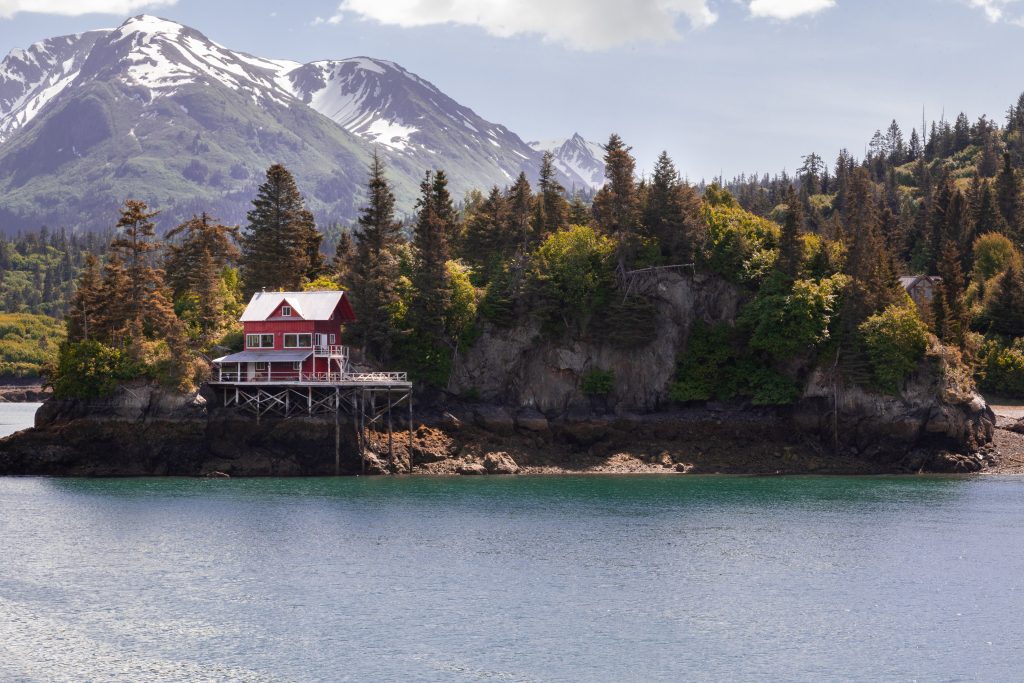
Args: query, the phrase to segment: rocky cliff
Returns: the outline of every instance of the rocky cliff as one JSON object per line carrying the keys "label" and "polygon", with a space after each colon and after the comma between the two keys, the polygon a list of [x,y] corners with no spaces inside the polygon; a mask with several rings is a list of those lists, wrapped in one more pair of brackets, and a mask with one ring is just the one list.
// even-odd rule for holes
{"label": "rocky cliff", "polygon": [[[620,417],[671,410],[668,394],[679,354],[685,350],[691,327],[698,320],[710,323],[735,321],[742,299],[738,289],[726,281],[713,275],[688,275],[668,272],[647,281],[644,292],[655,304],[655,333],[647,344],[624,350],[608,343],[545,339],[535,319],[511,329],[487,329],[469,352],[461,356],[453,374],[451,389],[460,394],[477,394],[484,402],[503,405],[513,414],[534,420],[539,416],[553,423],[580,421],[599,407]],[[819,440],[825,449],[869,460],[887,470],[975,471],[984,464],[975,454],[992,440],[994,416],[956,359],[936,343],[898,395],[884,395],[833,382],[826,371],[811,371],[799,403],[773,412],[775,422]],[[614,374],[612,393],[598,405],[582,391],[584,376],[595,368]],[[678,438],[686,439],[685,428]]]}
{"label": "rocky cliff", "polygon": [[[694,322],[734,321],[741,302],[740,291],[722,279],[669,273],[646,282],[644,291],[654,302],[654,330],[648,342],[629,350],[598,340],[557,341],[543,335],[535,319],[509,329],[487,329],[454,368],[450,393],[420,396],[412,440],[400,438],[391,457],[380,434],[371,434],[369,451],[361,461],[351,421],[342,422],[339,470],[344,474],[409,471],[440,474],[587,472],[867,473],[894,472],[973,472],[985,466],[995,418],[953,353],[936,344],[898,395],[883,395],[835,382],[826,370],[811,371],[798,404],[784,408],[758,408],[740,405],[673,406],[668,398],[669,386]],[[47,401],[37,415],[36,428],[0,441],[0,474],[143,475],[326,475],[335,473],[335,424],[332,417],[261,421],[221,408],[213,393],[184,395],[143,384],[124,386],[111,398],[98,401]],[[597,400],[582,391],[583,377],[594,368],[615,374],[611,395]],[[469,394],[479,399],[467,403],[452,397]]]}

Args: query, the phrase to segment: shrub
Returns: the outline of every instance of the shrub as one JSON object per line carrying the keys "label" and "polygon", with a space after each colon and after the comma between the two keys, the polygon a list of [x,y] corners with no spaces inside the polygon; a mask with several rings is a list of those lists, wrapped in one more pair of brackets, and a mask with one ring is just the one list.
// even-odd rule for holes
{"label": "shrub", "polygon": [[593,369],[585,374],[582,378],[581,387],[582,392],[588,396],[607,396],[614,390],[614,376],[612,372],[598,369]]}
{"label": "shrub", "polygon": [[817,282],[812,280],[796,280],[789,289],[783,289],[781,285],[763,287],[756,297],[745,307],[740,316],[740,323],[751,330],[750,347],[762,351],[779,360],[787,360],[814,349],[831,338],[830,329],[838,313],[841,293],[849,280],[846,275],[836,275]]}
{"label": "shrub", "polygon": [[753,283],[759,281],[770,271],[776,260],[780,229],[774,222],[757,216],[731,204],[716,204],[705,201],[704,215],[708,230],[707,250],[702,256],[702,265],[711,270],[735,282]]}
{"label": "shrub", "polygon": [[120,381],[130,379],[140,375],[140,368],[121,350],[104,345],[91,339],[76,343],[65,343],[61,347],[56,365],[49,373],[49,381],[54,389],[54,395],[59,398],[93,398],[106,396],[112,393]]}
{"label": "shrub", "polygon": [[1024,398],[1024,338],[1017,338],[1008,346],[997,339],[986,340],[981,349],[977,371],[978,382],[982,390],[1007,398]]}
{"label": "shrub", "polygon": [[614,246],[613,242],[587,226],[573,226],[550,235],[537,249],[533,258],[532,280],[542,300],[543,308],[549,311],[549,316],[561,320],[567,329],[574,323],[584,323],[599,306],[607,300],[613,280],[611,262]]}
{"label": "shrub", "polygon": [[974,260],[973,273],[974,279],[979,282],[985,282],[996,276],[1005,272],[1012,262],[1019,265],[1021,261],[1021,255],[1007,237],[998,233],[989,233],[976,238],[973,247]]}
{"label": "shrub", "polygon": [[914,307],[891,305],[882,312],[869,317],[860,325],[859,329],[872,370],[873,384],[883,391],[897,393],[906,377],[912,373],[924,355],[928,345],[928,331]]}

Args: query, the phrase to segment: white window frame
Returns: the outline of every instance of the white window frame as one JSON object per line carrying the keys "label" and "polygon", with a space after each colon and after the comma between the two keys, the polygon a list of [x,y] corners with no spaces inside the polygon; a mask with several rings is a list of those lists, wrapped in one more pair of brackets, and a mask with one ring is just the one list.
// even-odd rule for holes
{"label": "white window frame", "polygon": [[288,305],[283,305],[281,308],[281,317],[292,317],[292,307]]}
{"label": "white window frame", "polygon": [[329,337],[329,345],[333,345],[332,346],[336,344],[336,335],[334,334],[330,334]]}
{"label": "white window frame", "polygon": [[[251,333],[246,334],[245,345],[246,348],[274,348],[274,334],[258,333]],[[269,344],[264,344],[264,341],[269,341]],[[256,343],[252,343],[254,339]]]}
{"label": "white window frame", "polygon": [[295,371],[300,371],[302,370],[303,362],[301,361],[293,361],[292,364],[292,369]]}
{"label": "white window frame", "polygon": [[[312,348],[313,335],[310,333],[285,333],[283,336],[283,348],[290,349]],[[306,344],[302,345],[302,337],[306,337]],[[292,341],[291,345],[288,343]]]}

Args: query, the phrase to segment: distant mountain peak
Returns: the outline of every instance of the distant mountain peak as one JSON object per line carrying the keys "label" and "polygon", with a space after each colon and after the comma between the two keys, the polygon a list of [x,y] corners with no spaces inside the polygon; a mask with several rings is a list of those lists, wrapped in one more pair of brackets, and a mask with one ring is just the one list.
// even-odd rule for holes
{"label": "distant mountain peak", "polygon": [[584,185],[591,189],[598,189],[605,184],[604,169],[604,149],[600,144],[587,140],[576,131],[570,138],[564,139],[535,141],[528,143],[531,147],[539,152],[549,151],[555,156],[555,166],[566,175],[580,178]]}
{"label": "distant mountain peak", "polygon": [[[6,230],[42,224],[93,227],[107,222],[107,212],[129,195],[148,200],[168,222],[201,208],[217,212],[224,221],[243,221],[253,182],[269,163],[286,163],[295,171],[316,214],[326,220],[352,219],[358,208],[367,165],[374,147],[385,155],[401,212],[412,212],[424,170],[443,168],[456,195],[474,188],[510,185],[521,172],[536,180],[541,154],[504,126],[486,120],[427,80],[393,62],[364,56],[307,63],[264,58],[229,49],[188,25],[142,13],[113,28],[53,38],[10,52],[0,63],[0,217]],[[586,141],[576,136],[560,143],[559,179],[568,188],[595,185]],[[53,187],[72,190],[55,197]]]}

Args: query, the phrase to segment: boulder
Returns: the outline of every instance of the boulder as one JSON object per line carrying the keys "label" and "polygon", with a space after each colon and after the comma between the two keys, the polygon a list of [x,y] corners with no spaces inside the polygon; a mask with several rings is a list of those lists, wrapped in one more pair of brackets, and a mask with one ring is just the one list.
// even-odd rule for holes
{"label": "boulder", "polygon": [[528,409],[518,413],[515,418],[515,424],[521,429],[528,431],[540,433],[544,433],[549,431],[549,424],[547,418],[540,412],[532,409]]}
{"label": "boulder", "polygon": [[479,463],[467,463],[460,465],[457,470],[458,474],[467,476],[478,475],[483,475],[487,473],[487,471],[483,465]]}
{"label": "boulder", "polygon": [[489,405],[480,405],[474,411],[474,418],[476,423],[482,428],[493,433],[498,434],[508,435],[513,433],[515,423],[509,410],[501,406]]}
{"label": "boulder", "polygon": [[520,469],[513,458],[506,452],[489,452],[484,456],[483,466],[489,474],[516,474]]}

